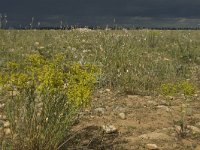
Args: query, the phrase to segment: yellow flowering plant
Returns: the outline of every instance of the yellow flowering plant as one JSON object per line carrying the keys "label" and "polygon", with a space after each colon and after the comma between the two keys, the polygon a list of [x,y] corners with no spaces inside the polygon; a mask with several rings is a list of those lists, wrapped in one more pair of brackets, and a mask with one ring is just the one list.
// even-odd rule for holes
{"label": "yellow flowering plant", "polygon": [[[184,96],[184,100],[186,100],[182,102],[180,113],[180,119],[178,121],[174,120],[173,119],[174,127],[175,129],[176,127],[174,126],[179,125],[180,127],[180,131],[177,132],[177,129],[176,131],[179,137],[185,137],[187,133],[187,120],[186,120],[188,108],[189,108],[189,103],[188,103],[192,95],[193,97],[194,93],[195,95],[196,89],[195,85],[189,82],[184,80],[179,82],[171,83],[162,84],[161,87],[162,94],[165,96],[177,96],[175,95],[180,94]],[[173,115],[172,111],[169,111],[171,118],[174,118]],[[171,103],[169,100],[169,105],[171,105]],[[170,100],[172,100],[171,98]]]}
{"label": "yellow flowering plant", "polygon": [[[56,148],[66,135],[70,126],[73,122],[79,109],[86,107],[89,102],[91,94],[92,94],[97,77],[101,70],[96,66],[92,64],[88,64],[82,65],[75,62],[68,62],[63,54],[57,54],[50,58],[45,58],[39,54],[30,54],[25,58],[23,62],[17,63],[9,62],[4,68],[0,74],[0,83],[3,85],[9,87],[4,89],[8,93],[7,110],[7,115],[11,125],[12,134],[16,136],[15,138],[11,139],[14,147],[18,147],[21,149],[28,149],[32,148],[41,149],[56,149]],[[9,96],[10,91],[15,91],[19,93],[16,95]],[[52,141],[48,144],[45,144],[50,141]]]}

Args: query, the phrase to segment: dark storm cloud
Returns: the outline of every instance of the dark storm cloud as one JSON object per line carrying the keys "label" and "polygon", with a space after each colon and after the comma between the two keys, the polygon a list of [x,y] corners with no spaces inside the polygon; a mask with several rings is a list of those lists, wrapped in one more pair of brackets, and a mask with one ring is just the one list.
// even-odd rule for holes
{"label": "dark storm cloud", "polygon": [[[200,23],[200,4],[200,0],[0,0],[0,13],[4,14],[5,12],[8,16],[8,23],[10,26],[23,25],[28,26],[32,19],[30,18],[34,17],[34,23],[41,22],[42,26],[53,25],[58,26],[61,20],[62,20],[64,24],[71,25],[75,25],[75,24],[88,26],[92,25],[96,26],[101,25],[113,25],[113,18],[117,19],[116,20],[115,24],[122,25],[127,25],[148,26],[148,25],[153,27],[158,26],[164,26],[168,24],[170,26],[174,26],[178,25],[185,26],[195,26]],[[183,18],[184,21],[180,22]]]}
{"label": "dark storm cloud", "polygon": [[0,12],[5,12],[9,14],[30,15],[57,15],[78,16],[127,16],[158,17],[200,17],[200,0],[0,0]]}

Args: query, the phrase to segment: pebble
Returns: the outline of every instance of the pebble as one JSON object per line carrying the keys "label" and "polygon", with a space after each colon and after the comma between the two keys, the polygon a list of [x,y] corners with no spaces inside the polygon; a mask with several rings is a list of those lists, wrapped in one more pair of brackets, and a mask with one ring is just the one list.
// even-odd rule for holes
{"label": "pebble", "polygon": [[170,111],[170,108],[166,106],[160,105],[158,106],[157,107],[157,108],[162,109],[168,112]]}
{"label": "pebble", "polygon": [[102,127],[104,131],[108,134],[114,133],[117,132],[117,128],[115,126],[111,125],[103,125]]}
{"label": "pebble", "polygon": [[181,126],[179,126],[175,125],[175,130],[179,135],[182,131]]}
{"label": "pebble", "polygon": [[9,128],[5,128],[4,131],[5,135],[10,135],[11,134],[11,130]]}
{"label": "pebble", "polygon": [[125,113],[119,113],[119,117],[123,120],[127,119],[126,118],[126,117]]}
{"label": "pebble", "polygon": [[109,93],[110,92],[112,91],[109,89],[104,90]]}
{"label": "pebble", "polygon": [[5,104],[0,104],[0,109],[3,109],[5,106]]}
{"label": "pebble", "polygon": [[5,128],[10,126],[10,122],[6,121],[5,123],[4,121],[4,128]]}
{"label": "pebble", "polygon": [[105,115],[105,108],[97,108],[93,111],[95,111],[95,113],[103,115],[104,113]]}
{"label": "pebble", "polygon": [[158,150],[158,146],[155,144],[147,144],[146,147],[147,149],[152,150]]}

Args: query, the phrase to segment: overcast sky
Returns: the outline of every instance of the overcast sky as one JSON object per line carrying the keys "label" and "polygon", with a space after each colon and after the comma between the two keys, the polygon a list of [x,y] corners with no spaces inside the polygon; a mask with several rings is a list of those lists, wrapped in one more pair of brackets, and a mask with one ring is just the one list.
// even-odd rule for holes
{"label": "overcast sky", "polygon": [[[80,23],[86,21],[84,22],[88,22],[83,18],[93,18],[97,22],[98,18],[118,18],[122,19],[117,21],[126,20],[129,18],[142,18],[140,19],[150,18],[153,20],[167,19],[171,18],[172,20],[176,18],[195,19],[200,19],[200,0],[0,0],[0,13],[5,14],[5,13],[10,17],[10,21],[14,20],[19,23],[23,21],[30,21],[33,16],[40,21],[51,21],[55,20],[59,18],[67,18],[69,22],[75,20],[76,17],[76,21]],[[91,19],[89,22],[92,23]]]}

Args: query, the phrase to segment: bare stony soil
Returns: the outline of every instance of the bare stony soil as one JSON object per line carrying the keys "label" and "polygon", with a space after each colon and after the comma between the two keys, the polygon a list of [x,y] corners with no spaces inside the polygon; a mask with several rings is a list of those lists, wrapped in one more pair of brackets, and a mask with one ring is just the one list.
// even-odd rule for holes
{"label": "bare stony soil", "polygon": [[67,144],[63,145],[62,149],[97,149],[101,150],[108,149],[117,149],[121,150],[125,149],[130,150],[157,149],[164,150],[200,150],[200,97],[197,95],[192,98],[187,109],[184,124],[184,131],[182,131],[180,122],[182,113],[181,112],[181,105],[186,103],[183,97],[171,97],[171,102],[170,106],[165,97],[161,96],[154,97],[152,96],[124,95],[116,94],[108,89],[97,92],[93,98],[91,107],[81,113],[79,119],[74,127],[70,137],[68,137]]}
{"label": "bare stony soil", "polygon": [[[186,103],[184,97],[171,97],[170,101],[170,105],[166,97],[160,96],[145,96],[122,94],[117,94],[109,89],[97,91],[92,99],[91,106],[81,112],[70,134],[59,148],[65,150],[67,149],[72,150],[82,149],[89,150],[109,150],[113,149],[120,150],[143,150],[148,149],[171,150],[200,150],[200,98],[198,94],[191,98],[187,103],[189,107],[187,108],[184,123],[184,131],[182,131],[180,122],[182,113],[181,112],[181,106]],[[1,135],[6,136],[10,134],[9,123],[6,119],[6,115],[2,114],[2,110],[5,109],[2,100],[0,106],[1,113],[0,115]]]}

